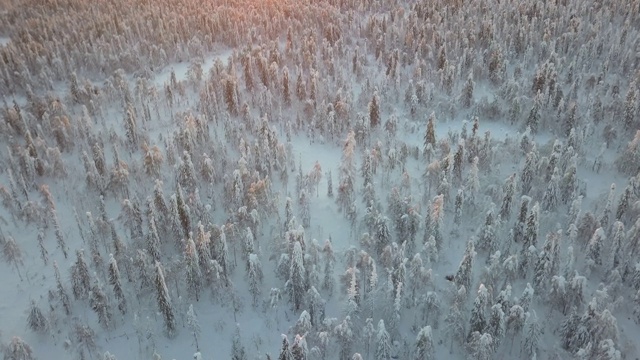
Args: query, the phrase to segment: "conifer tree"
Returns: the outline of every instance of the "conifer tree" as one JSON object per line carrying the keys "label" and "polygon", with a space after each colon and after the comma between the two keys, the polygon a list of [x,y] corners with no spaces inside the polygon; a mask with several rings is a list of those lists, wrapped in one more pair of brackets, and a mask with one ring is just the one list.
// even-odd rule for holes
{"label": "conifer tree", "polygon": [[40,309],[32,299],[30,304],[29,315],[28,313],[27,321],[29,328],[33,331],[39,333],[45,333],[48,328],[48,324],[47,320]]}
{"label": "conifer tree", "polygon": [[91,288],[89,270],[85,260],[83,250],[76,250],[76,260],[75,264],[71,267],[71,279],[73,294],[76,299],[86,299],[88,295]]}
{"label": "conifer tree", "polygon": [[165,325],[165,329],[168,335],[172,337],[176,330],[176,322],[169,292],[165,282],[164,272],[160,263],[156,261],[155,266],[155,277],[156,297],[159,309],[163,316]]}
{"label": "conifer tree", "polygon": [[253,305],[257,307],[259,296],[261,292],[260,286],[262,282],[263,277],[262,266],[256,254],[252,253],[248,255],[247,269],[247,275],[249,282],[249,290],[252,296],[253,300]]}
{"label": "conifer tree", "polygon": [[295,241],[290,265],[289,275],[289,279],[287,282],[287,287],[289,291],[291,301],[296,311],[300,309],[306,289],[305,288],[305,268],[303,262],[303,256],[300,242]]}
{"label": "conifer tree", "polygon": [[434,149],[436,148],[435,124],[435,113],[432,112],[429,117],[428,119],[427,126],[424,138],[424,148],[425,154],[428,145],[431,145],[431,148]]}
{"label": "conifer tree", "polygon": [[416,349],[415,360],[431,360],[435,358],[435,344],[434,344],[431,326],[427,325],[421,329],[416,338]]}
{"label": "conifer tree", "polygon": [[106,295],[103,290],[102,286],[97,278],[96,278],[90,292],[89,304],[92,310],[97,314],[99,322],[105,330],[111,328],[111,321],[112,317],[111,312],[109,308],[108,299]]}
{"label": "conifer tree", "polygon": [[198,352],[199,350],[199,344],[198,339],[201,333],[201,329],[195,312],[192,304],[190,304],[187,314],[187,324],[194,338],[194,343]]}
{"label": "conifer tree", "polygon": [[531,310],[531,311],[527,313],[525,337],[523,345],[523,350],[528,357],[534,357],[537,352],[538,344],[540,339],[541,331],[541,327],[538,322],[537,317],[535,311]]}
{"label": "conifer tree", "polygon": [[202,287],[202,273],[200,265],[199,258],[195,243],[192,238],[190,233],[185,245],[184,255],[184,259],[186,270],[186,276],[187,290],[191,298],[192,296],[197,301],[199,301],[200,294]]}
{"label": "conifer tree", "polygon": [[380,124],[381,120],[379,98],[377,92],[375,92],[369,104],[369,116],[370,128],[374,129],[375,128]]}
{"label": "conifer tree", "polygon": [[375,357],[376,360],[391,360],[391,341],[390,336],[385,327],[384,320],[381,319],[378,324],[377,335],[376,340],[377,344],[376,348]]}
{"label": "conifer tree", "polygon": [[110,284],[113,288],[114,293],[118,302],[118,308],[122,315],[125,315],[127,310],[126,300],[122,286],[117,262],[113,255],[114,254],[109,254],[108,280]]}
{"label": "conifer tree", "polygon": [[237,324],[236,327],[233,338],[231,354],[231,360],[247,360],[247,357],[244,345],[242,343],[239,324]]}
{"label": "conifer tree", "polygon": [[470,239],[467,243],[466,248],[464,254],[457,271],[454,277],[454,282],[459,286],[464,286],[465,288],[469,288],[471,284],[471,279],[473,264],[475,257],[476,253],[474,247],[474,240]]}
{"label": "conifer tree", "polygon": [[4,351],[4,360],[34,360],[36,359],[32,349],[21,337],[14,336],[6,347]]}
{"label": "conifer tree", "polygon": [[53,266],[54,270],[54,274],[56,281],[57,293],[63,306],[64,311],[67,316],[71,314],[71,306],[69,298],[66,291],[63,286],[60,275],[59,269],[56,261],[54,261]]}

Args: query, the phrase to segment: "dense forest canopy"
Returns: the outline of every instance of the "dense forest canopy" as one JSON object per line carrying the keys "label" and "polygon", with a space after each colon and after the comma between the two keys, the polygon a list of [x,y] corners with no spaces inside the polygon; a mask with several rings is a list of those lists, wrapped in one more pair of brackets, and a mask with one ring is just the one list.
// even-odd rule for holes
{"label": "dense forest canopy", "polygon": [[7,290],[0,301],[0,351],[7,360],[46,358],[91,359],[215,359],[464,359],[525,358],[630,359],[640,356],[640,149],[640,1],[610,0],[507,1],[255,0],[107,0],[0,0],[0,140],[5,149],[0,156],[0,283]]}

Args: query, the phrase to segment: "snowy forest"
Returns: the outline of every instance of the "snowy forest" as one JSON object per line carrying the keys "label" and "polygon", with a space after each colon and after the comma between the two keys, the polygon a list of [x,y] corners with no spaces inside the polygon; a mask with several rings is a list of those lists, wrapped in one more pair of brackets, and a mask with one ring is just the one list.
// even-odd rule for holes
{"label": "snowy forest", "polygon": [[0,0],[0,352],[4,360],[62,359],[79,360],[153,359],[312,360],[542,359],[633,360],[640,356],[640,0],[103,0]]}

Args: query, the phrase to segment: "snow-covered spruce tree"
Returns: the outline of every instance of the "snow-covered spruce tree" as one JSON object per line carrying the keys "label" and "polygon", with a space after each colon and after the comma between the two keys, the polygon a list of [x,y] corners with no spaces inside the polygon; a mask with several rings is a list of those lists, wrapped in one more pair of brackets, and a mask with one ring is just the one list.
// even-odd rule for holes
{"label": "snow-covered spruce tree", "polygon": [[178,215],[178,217],[183,231],[184,237],[188,237],[191,230],[191,214],[189,206],[187,205],[185,197],[182,188],[180,184],[178,184],[176,194],[175,193]]}
{"label": "snow-covered spruce tree", "polygon": [[282,334],[282,344],[278,360],[292,360],[292,353],[291,355],[290,345],[287,336],[284,334]]}
{"label": "snow-covered spruce tree", "polygon": [[67,257],[67,250],[68,250],[62,230],[59,223],[57,215],[57,211],[55,205],[52,194],[50,193],[48,185],[45,184],[40,187],[40,191],[47,205],[47,209],[51,218],[53,222],[56,239],[59,247],[63,253],[65,260]]}
{"label": "snow-covered spruce tree", "polygon": [[191,233],[190,233],[185,245],[184,259],[186,275],[187,291],[190,297],[194,299],[199,302],[200,293],[202,289],[202,273],[200,265],[199,258],[195,243],[192,238]]}
{"label": "snow-covered spruce tree", "polygon": [[194,344],[196,348],[196,351],[199,351],[199,344],[198,339],[201,333],[201,329],[195,312],[192,304],[190,304],[187,314],[187,325],[194,339]]}
{"label": "snow-covered spruce tree", "polygon": [[355,176],[356,176],[354,155],[356,143],[355,134],[352,130],[346,138],[343,148],[342,159],[340,169],[338,191],[338,196],[337,200],[341,210],[346,212],[353,201],[353,197],[355,193]]}
{"label": "snow-covered spruce tree", "polygon": [[511,210],[513,202],[513,198],[515,194],[516,178],[516,174],[514,173],[506,179],[503,188],[503,196],[499,215],[502,221],[508,221],[511,215]]}
{"label": "snow-covered spruce tree", "polygon": [[241,334],[240,329],[240,325],[236,323],[236,328],[233,336],[231,354],[231,360],[247,360],[246,350],[242,342]]}
{"label": "snow-covered spruce tree", "polygon": [[478,360],[487,360],[491,359],[495,349],[493,337],[488,333],[481,333],[476,331],[470,335],[469,346],[469,351],[471,354],[473,359]]}
{"label": "snow-covered spruce tree", "polygon": [[168,289],[165,282],[164,271],[160,262],[155,262],[155,277],[156,297],[159,309],[163,316],[165,325],[165,329],[168,336],[171,337],[175,335],[176,328],[176,324],[173,307],[172,308],[171,300]]}
{"label": "snow-covered spruce tree", "polygon": [[2,245],[2,254],[6,262],[13,265],[15,268],[21,281],[23,280],[20,270],[19,266],[23,264],[22,256],[22,252],[20,248],[15,240],[12,236],[7,236],[6,239]]}
{"label": "snow-covered spruce tree", "polygon": [[531,266],[527,253],[531,251],[531,248],[535,248],[537,244],[537,240],[539,225],[538,221],[539,211],[539,207],[538,203],[535,203],[530,212],[527,218],[522,237],[522,249],[520,253],[520,259],[519,270],[522,276],[526,275],[530,266]]}
{"label": "snow-covered spruce tree", "polygon": [[56,261],[54,261],[53,264],[54,271],[54,275],[56,282],[57,294],[62,305],[66,315],[69,316],[71,313],[71,306],[69,297],[62,283],[60,274],[58,266]]}
{"label": "snow-covered spruce tree", "polygon": [[30,304],[30,308],[28,312],[27,322],[30,329],[37,333],[45,333],[48,329],[49,325],[47,320],[40,309],[32,299]]}
{"label": "snow-covered spruce tree", "polygon": [[471,284],[471,280],[473,264],[476,254],[474,247],[474,240],[472,237],[467,243],[466,248],[464,254],[457,271],[454,277],[454,283],[458,286],[464,286],[465,288],[469,288]]}
{"label": "snow-covered spruce tree", "polygon": [[478,291],[478,294],[474,301],[473,307],[471,311],[470,325],[469,330],[469,337],[474,332],[485,333],[487,326],[486,313],[486,309],[488,302],[489,295],[488,291],[485,286],[481,284]]}
{"label": "snow-covered spruce tree", "polygon": [[369,116],[370,128],[373,129],[377,127],[381,122],[380,101],[377,92],[374,92],[372,99],[369,103],[368,107],[369,109]]}
{"label": "snow-covered spruce tree", "polygon": [[634,303],[633,310],[634,320],[636,324],[640,324],[640,288],[636,293],[634,297]]}
{"label": "snow-covered spruce tree", "polygon": [[183,151],[182,159],[178,167],[177,179],[180,185],[185,189],[190,192],[194,190],[197,182],[196,175],[195,167],[191,159],[191,155],[187,151]]}
{"label": "snow-covered spruce tree", "polygon": [[602,251],[606,240],[606,236],[604,231],[602,227],[600,227],[595,230],[587,246],[586,255],[586,266],[588,270],[587,275],[598,266],[602,266]]}
{"label": "snow-covered spruce tree", "polygon": [[627,219],[626,215],[629,208],[632,194],[632,190],[630,186],[627,186],[624,191],[620,196],[616,210],[615,220],[622,221]]}
{"label": "snow-covered spruce tree", "polygon": [[427,325],[421,329],[416,338],[416,343],[415,360],[431,360],[435,358],[435,345],[433,340],[433,336],[431,326]]}
{"label": "snow-covered spruce tree", "polygon": [[262,266],[258,257],[256,254],[252,253],[248,255],[247,268],[246,270],[249,283],[249,291],[252,296],[254,306],[258,306],[258,300],[261,293],[260,285],[261,286],[263,277]]}
{"label": "snow-covered spruce tree", "polygon": [[120,274],[117,262],[113,255],[114,254],[109,254],[108,277],[109,284],[113,287],[113,291],[118,301],[118,308],[122,315],[126,315],[127,307],[126,298],[124,294],[120,277]]}
{"label": "snow-covered spruce tree", "polygon": [[477,249],[486,251],[489,253],[494,253],[498,245],[496,237],[497,237],[496,231],[495,227],[496,223],[494,212],[494,204],[492,203],[489,210],[487,211],[484,225],[480,229],[477,235]]}
{"label": "snow-covered spruce tree", "polygon": [[98,317],[98,321],[103,328],[107,330],[111,328],[112,316],[111,312],[109,308],[109,304],[108,299],[103,289],[101,284],[97,278],[96,278],[90,292],[89,303],[92,310],[96,313]]}
{"label": "snow-covered spruce tree", "polygon": [[506,332],[511,338],[511,346],[513,346],[513,343],[516,336],[520,334],[524,326],[526,318],[526,314],[523,308],[519,305],[513,305],[510,309],[506,321]]}
{"label": "snow-covered spruce tree", "polygon": [[377,346],[376,344],[375,359],[378,360],[389,360],[391,357],[391,340],[389,334],[386,330],[384,320],[381,319],[378,324],[376,340]]}
{"label": "snow-covered spruce tree", "polygon": [[535,311],[532,310],[527,313],[525,336],[524,342],[522,344],[522,350],[528,357],[532,358],[536,355],[538,346],[540,340],[541,332],[541,327],[538,321]]}
{"label": "snow-covered spruce tree", "polygon": [[339,324],[335,327],[333,331],[337,338],[340,347],[339,356],[340,359],[348,359],[351,354],[351,348],[354,341],[354,335],[352,329],[352,325],[350,316],[346,316],[344,320]]}
{"label": "snow-covered spruce tree", "polygon": [[292,360],[306,360],[309,352],[307,345],[305,336],[303,336],[296,334],[294,341],[291,347]]}
{"label": "snow-covered spruce tree", "polygon": [[492,335],[494,341],[494,345],[497,349],[505,335],[506,328],[505,319],[505,315],[503,311],[501,303],[497,303],[492,306],[486,328],[487,332]]}
{"label": "snow-covered spruce tree", "polygon": [[457,292],[454,300],[445,319],[446,326],[445,331],[446,336],[451,340],[450,345],[450,352],[452,352],[454,343],[456,341],[460,344],[464,344],[466,335],[465,326],[465,318],[463,314],[464,299],[466,296],[466,290],[464,286],[461,286]]}
{"label": "snow-covered spruce tree", "polygon": [[311,228],[310,227],[310,222],[311,218],[310,213],[310,205],[309,201],[308,196],[305,189],[301,189],[299,200],[300,212],[300,218],[302,222],[302,226],[307,229]]}
{"label": "snow-covered spruce tree", "polygon": [[17,336],[14,336],[4,350],[4,360],[34,360],[36,359],[32,349],[30,345],[26,343],[23,339]]}
{"label": "snow-covered spruce tree", "polygon": [[636,122],[635,117],[637,102],[637,96],[636,85],[635,80],[629,84],[628,92],[625,99],[624,114],[623,122],[625,131],[629,131],[636,128]]}
{"label": "snow-covered spruce tree", "polygon": [[155,261],[161,261],[161,245],[160,238],[156,224],[156,220],[153,215],[148,218],[148,232],[145,236],[146,249],[149,254],[153,259]]}
{"label": "snow-covered spruce tree", "polygon": [[638,130],[635,135],[633,139],[629,142],[625,151],[615,161],[616,166],[618,170],[623,174],[631,176],[634,176],[637,169],[640,164],[640,130]]}
{"label": "snow-covered spruce tree", "polygon": [[142,144],[143,156],[143,165],[145,172],[148,176],[159,178],[160,176],[160,172],[161,168],[164,158],[159,147],[157,145],[149,146],[146,142]]}
{"label": "snow-covered spruce tree", "polygon": [[436,243],[437,250],[440,251],[443,247],[443,231],[444,207],[444,203],[445,199],[443,193],[433,198],[430,210],[431,214],[431,218],[430,229],[431,234],[434,238]]}
{"label": "snow-covered spruce tree", "polygon": [[465,199],[464,198],[464,190],[461,188],[459,188],[455,199],[454,208],[454,224],[456,228],[456,232],[459,226],[462,219],[463,207]]}
{"label": "snow-covered spruce tree", "polygon": [[468,108],[471,106],[473,99],[473,95],[475,83],[473,80],[473,77],[470,73],[461,93],[460,98],[461,104],[462,102],[463,107]]}
{"label": "snow-covered spruce tree", "polygon": [[302,304],[303,298],[306,291],[305,284],[305,269],[303,261],[303,257],[302,248],[299,241],[294,241],[293,250],[289,271],[289,278],[286,284],[292,304],[295,310],[299,310]]}
{"label": "snow-covered spruce tree", "polygon": [[71,281],[73,293],[76,299],[86,299],[89,293],[91,287],[90,283],[90,279],[89,270],[86,262],[84,258],[84,254],[82,249],[80,250],[76,250],[76,260],[75,264],[71,268]]}
{"label": "snow-covered spruce tree", "polygon": [[558,205],[560,198],[560,183],[559,185],[560,178],[558,173],[558,169],[559,168],[555,167],[552,174],[547,186],[546,190],[543,196],[542,206],[543,210],[548,211],[554,211]]}

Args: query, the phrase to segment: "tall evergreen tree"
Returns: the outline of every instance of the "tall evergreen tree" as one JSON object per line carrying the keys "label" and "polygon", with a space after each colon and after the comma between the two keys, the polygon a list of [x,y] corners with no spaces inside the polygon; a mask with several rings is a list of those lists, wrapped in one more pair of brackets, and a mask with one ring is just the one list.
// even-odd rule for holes
{"label": "tall evergreen tree", "polygon": [[164,319],[166,332],[171,337],[175,334],[176,328],[176,322],[169,292],[165,282],[164,272],[160,263],[161,262],[155,262],[155,277],[156,297],[159,309],[162,314]]}

